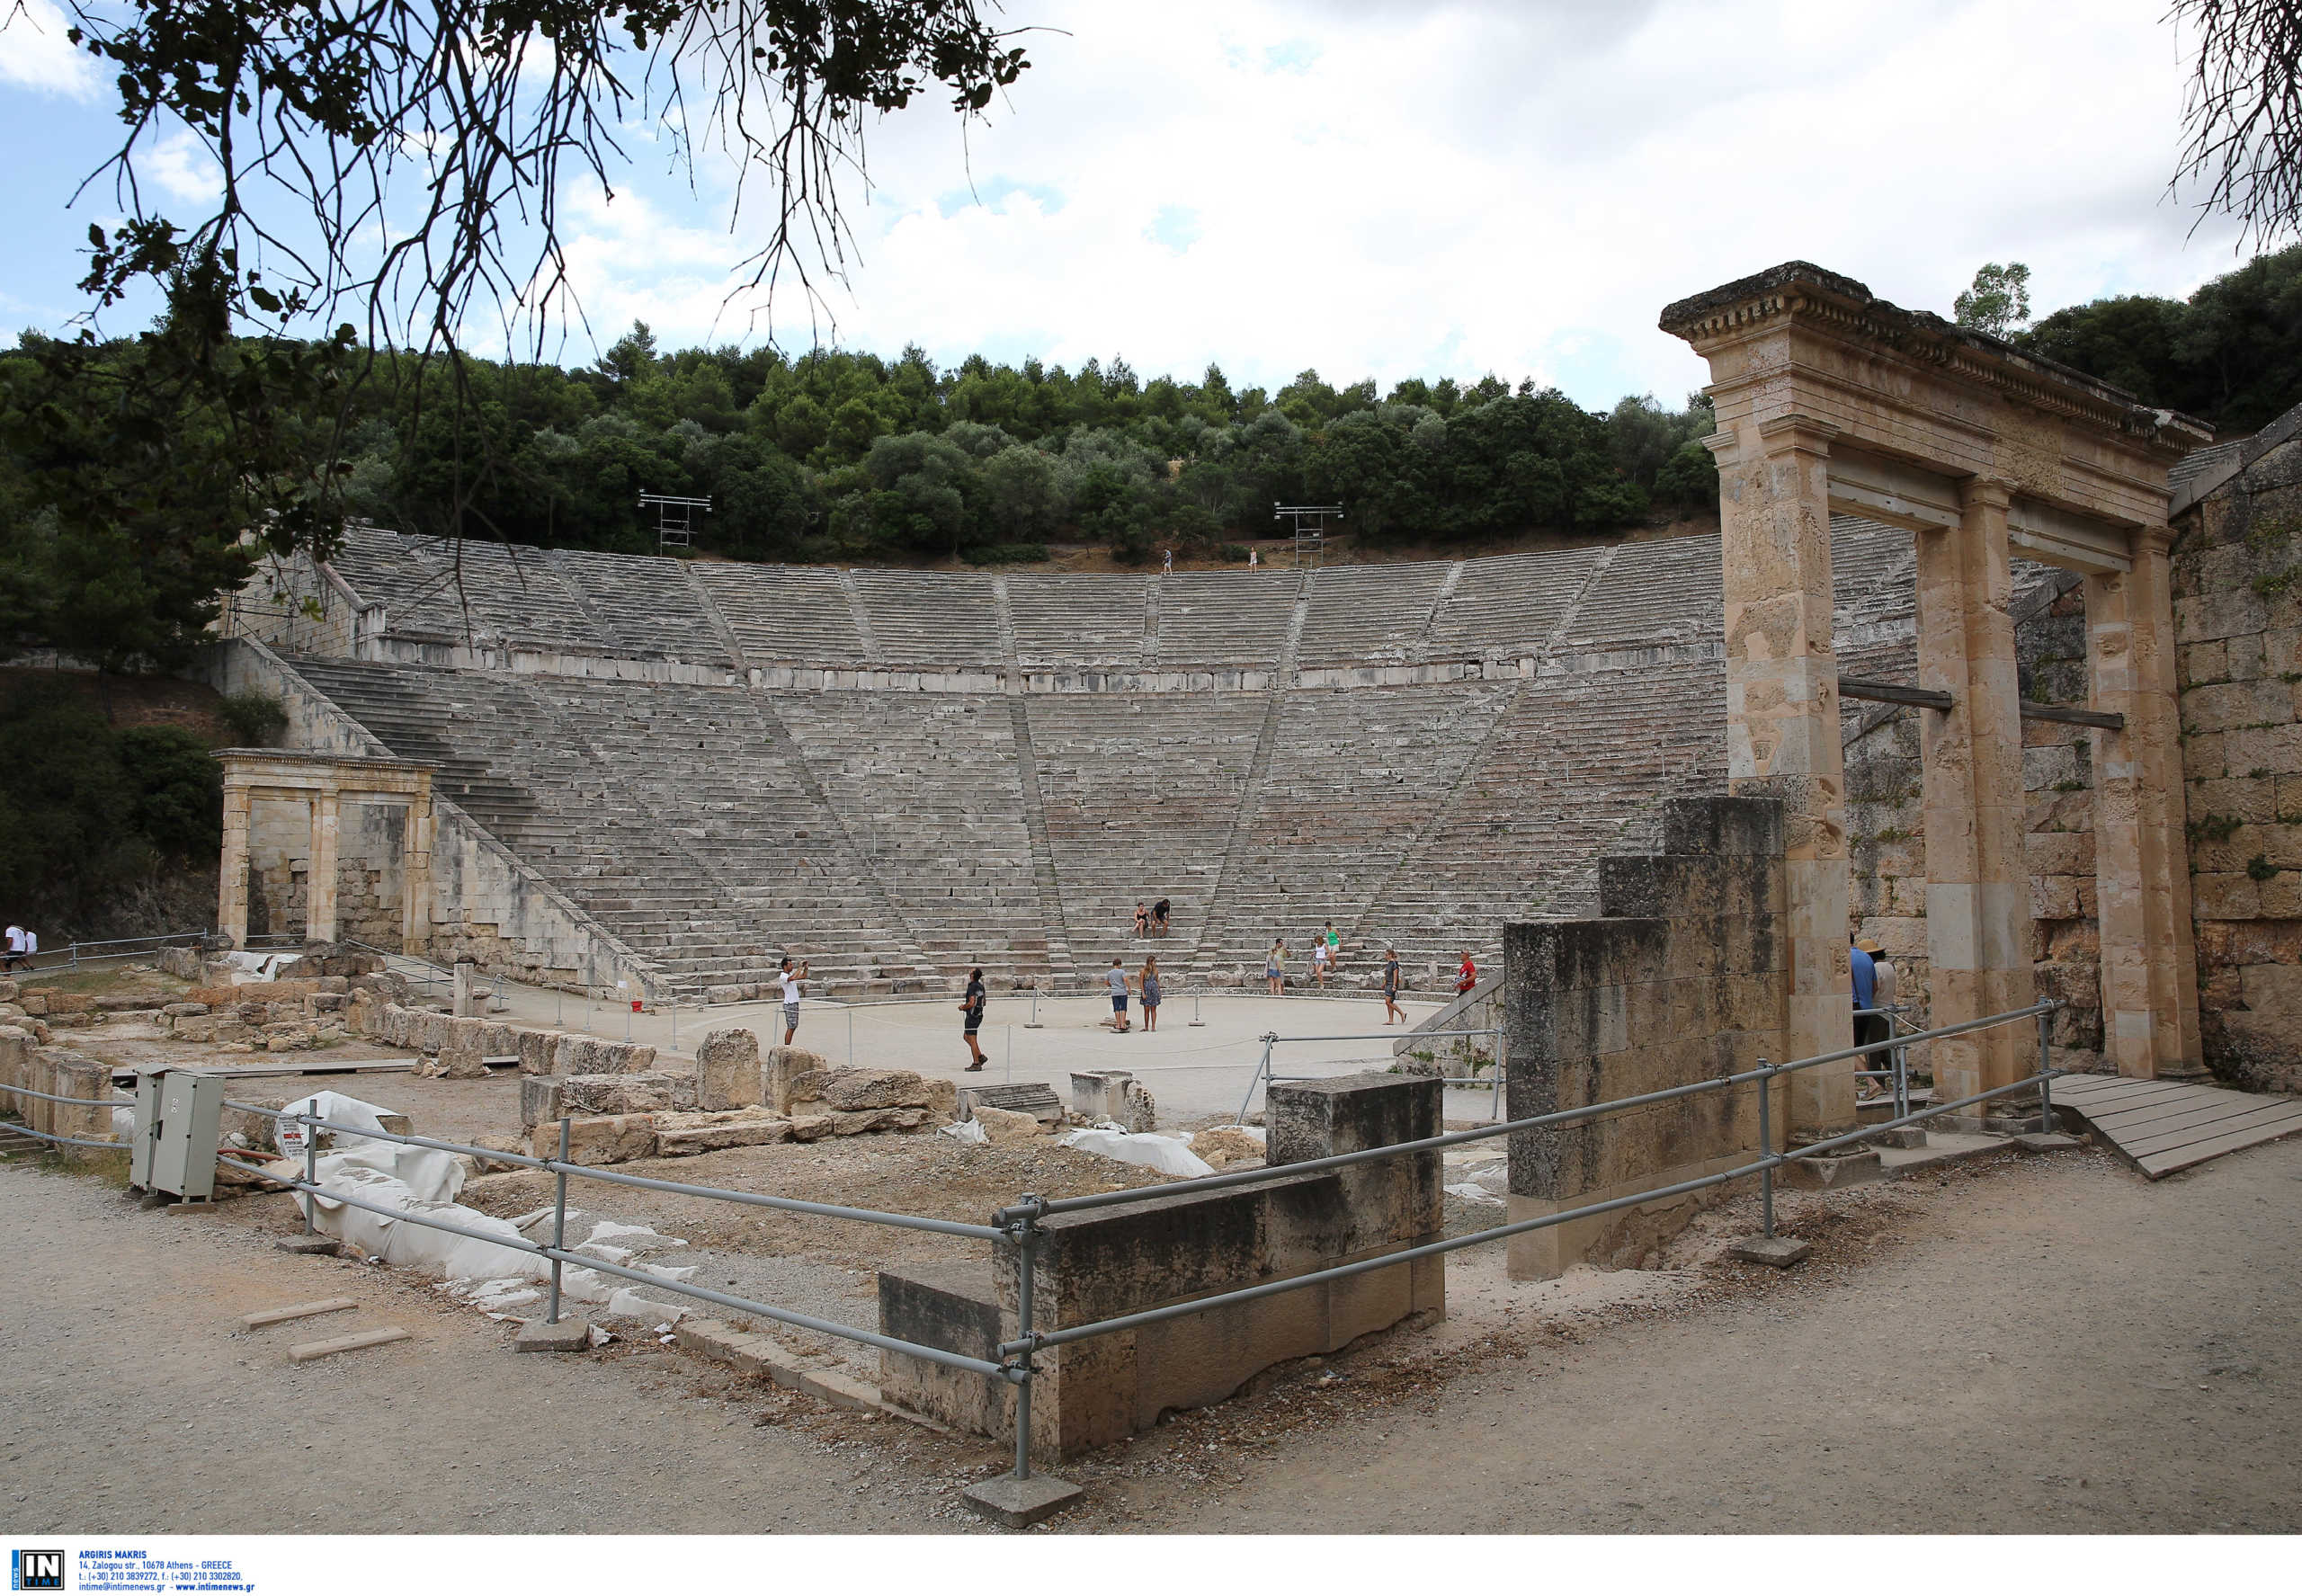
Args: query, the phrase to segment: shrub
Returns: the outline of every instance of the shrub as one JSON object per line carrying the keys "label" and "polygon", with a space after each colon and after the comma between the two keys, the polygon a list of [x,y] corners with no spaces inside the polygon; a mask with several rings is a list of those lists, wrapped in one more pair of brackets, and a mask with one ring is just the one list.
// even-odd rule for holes
{"label": "shrub", "polygon": [[267,746],[285,729],[288,718],[282,700],[251,689],[224,697],[219,710],[237,745],[252,747]]}
{"label": "shrub", "polygon": [[2267,860],[2266,855],[2257,854],[2249,860],[2246,866],[2246,873],[2251,879],[2259,882],[2268,881],[2277,874],[2279,869]]}
{"label": "shrub", "polygon": [[962,556],[968,563],[979,567],[1000,565],[1043,563],[1050,558],[1047,547],[1038,542],[979,546],[967,549]]}

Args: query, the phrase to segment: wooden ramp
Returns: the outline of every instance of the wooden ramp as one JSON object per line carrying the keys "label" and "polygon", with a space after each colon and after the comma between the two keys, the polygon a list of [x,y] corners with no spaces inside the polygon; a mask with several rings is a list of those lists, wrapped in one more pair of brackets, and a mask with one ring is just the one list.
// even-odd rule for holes
{"label": "wooden ramp", "polygon": [[2253,1093],[2178,1082],[2086,1074],[2059,1077],[2051,1083],[2056,1109],[2075,1114],[2153,1181],[2229,1153],[2302,1131],[2302,1099]]}

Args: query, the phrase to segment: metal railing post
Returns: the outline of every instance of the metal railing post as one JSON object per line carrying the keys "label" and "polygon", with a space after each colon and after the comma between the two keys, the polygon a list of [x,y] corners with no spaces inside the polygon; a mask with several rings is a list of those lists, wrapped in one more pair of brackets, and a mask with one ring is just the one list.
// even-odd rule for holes
{"label": "metal railing post", "polygon": [[[306,1128],[305,1166],[305,1180],[308,1187],[317,1188],[317,1130],[309,1114],[299,1118]],[[308,1236],[316,1234],[317,1190],[307,1190],[305,1204],[305,1234]]]}
{"label": "metal railing post", "polygon": [[1498,1033],[1495,1039],[1493,1065],[1495,1074],[1494,1094],[1491,1119],[1494,1123],[1502,1123],[1503,1110],[1503,1092],[1504,1083],[1503,1055]]}
{"label": "metal railing post", "polygon": [[1193,1004],[1193,1019],[1188,1023],[1191,1028],[1202,1028],[1205,1022],[1201,1020],[1200,1008],[1200,994],[1194,993],[1192,997]]}
{"label": "metal railing post", "polygon": [[1031,1007],[1030,1019],[1025,1022],[1025,1029],[1039,1029],[1043,1028],[1038,1018],[1038,1009],[1039,991],[1035,984],[1031,992]]}
{"label": "metal railing post", "polygon": [[[564,1249],[567,1176],[565,1167],[570,1149],[571,1117],[562,1116],[559,1121],[558,1163],[563,1166],[556,1171],[556,1190],[552,1246],[556,1254]],[[563,1265],[560,1258],[555,1255],[551,1262],[549,1300],[547,1323],[555,1325],[559,1322]]]}
{"label": "metal railing post", "polygon": [[1018,1339],[1026,1343],[1021,1354],[1016,1385],[1014,1479],[1031,1478],[1031,1419],[1032,1380],[1035,1371],[1032,1342],[1035,1338],[1033,1290],[1037,1237],[1036,1222],[1040,1199],[1027,1191],[1018,1202],[1023,1215],[1013,1226],[1018,1272]]}
{"label": "metal railing post", "polygon": [[1237,1117],[1237,1123],[1244,1126],[1255,1087],[1265,1081],[1271,1067],[1272,1048],[1277,1039],[1275,1031],[1263,1037],[1263,1049],[1256,1072],[1250,1081]]}
{"label": "metal railing post", "polygon": [[1890,1007],[1887,1014],[1888,1034],[1890,1067],[1893,1071],[1896,1118],[1904,1118],[1909,1113],[1908,1065],[1907,1048],[1892,1046],[1899,1031],[1899,1014]]}
{"label": "metal railing post", "polygon": [[[1762,1171],[1763,1235],[1770,1239],[1774,1235],[1774,1174],[1771,1101],[1773,1074],[1768,1072],[1759,1080],[1760,1100],[1759,1108],[1762,1155],[1768,1160]],[[1762,1056],[1757,1062],[1762,1072],[1767,1070],[1767,1060]]]}
{"label": "metal railing post", "polygon": [[2042,1012],[2037,1018],[2039,1039],[2039,1060],[2040,1110],[2039,1129],[2041,1133],[2052,1133],[2056,1128],[2050,1087],[2051,1069],[2050,1048],[2052,1012]]}
{"label": "metal railing post", "polygon": [[564,1030],[564,988],[554,987],[555,1002],[555,1014],[554,1030]]}
{"label": "metal railing post", "polygon": [[676,994],[673,995],[670,1003],[671,1027],[671,1048],[675,1053],[678,1048],[678,1029],[677,1025],[678,1003]]}
{"label": "metal railing post", "polygon": [[854,1009],[852,1001],[846,1011],[847,1050],[847,1064],[852,1068],[854,1064]]}

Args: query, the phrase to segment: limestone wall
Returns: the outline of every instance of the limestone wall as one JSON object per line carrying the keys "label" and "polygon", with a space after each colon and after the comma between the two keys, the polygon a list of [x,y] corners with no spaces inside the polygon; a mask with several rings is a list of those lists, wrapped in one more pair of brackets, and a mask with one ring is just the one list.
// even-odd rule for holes
{"label": "limestone wall", "polygon": [[2244,468],[2179,518],[2173,556],[2177,661],[2202,1030],[2207,1062],[2217,1074],[2247,1086],[2288,1091],[2302,1090],[2302,442],[2273,441],[2274,428]]}
{"label": "limestone wall", "polygon": [[[1422,1152],[1336,1171],[1276,1176],[1269,1184],[1136,1201],[1044,1219],[1034,1275],[1034,1324],[1048,1332],[1377,1256],[1435,1239],[1442,1225],[1440,1155]],[[1050,1459],[1075,1455],[1155,1425],[1164,1412],[1219,1403],[1271,1364],[1332,1351],[1416,1315],[1444,1314],[1444,1259],[1431,1257],[1040,1352],[1031,1413],[1033,1451]],[[1270,1159],[1273,1166],[1433,1136],[1440,1130],[1441,1089],[1435,1081],[1372,1074],[1274,1085],[1270,1095]],[[1015,1253],[1002,1242],[990,1266],[906,1266],[879,1271],[880,1324],[886,1334],[989,1359],[1018,1326]],[[891,1399],[947,1422],[993,1435],[1010,1432],[1014,1399],[1004,1383],[883,1351],[880,1389]]]}
{"label": "limestone wall", "polygon": [[[1660,851],[1602,861],[1600,918],[1512,924],[1504,929],[1503,1021],[1509,1114],[1514,1120],[1685,1084],[1784,1058],[1789,976],[1782,805],[1771,798],[1674,799],[1664,807]],[[1563,1127],[1516,1132],[1510,1138],[1510,1218],[1514,1222],[1661,1188],[1746,1162],[1759,1148],[1756,1089],[1708,1092]],[[1509,1271],[1514,1279],[1550,1279],[1578,1261],[1631,1262],[1686,1223],[1707,1196],[1697,1194],[1523,1234],[1510,1241]],[[1778,1142],[1788,1120],[1776,1116]]]}
{"label": "limestone wall", "polygon": [[[621,979],[633,994],[655,991],[652,968],[436,790],[426,951],[442,962],[468,957],[487,972],[537,985],[613,992]],[[280,699],[289,716],[284,741],[290,747],[362,757],[390,756],[387,746],[317,692],[262,643],[243,638],[210,647],[204,664],[210,683],[225,693],[254,688]],[[377,946],[399,946],[395,853],[354,850],[346,835],[339,853],[368,905],[355,921],[377,932]],[[266,823],[281,847],[295,850],[283,876],[262,876],[267,905],[281,922],[272,931],[291,932],[301,925],[301,890],[291,859],[308,857],[308,833],[295,842],[294,822],[281,814]],[[364,814],[357,837],[363,844],[372,839]],[[380,905],[395,905],[388,922]]]}

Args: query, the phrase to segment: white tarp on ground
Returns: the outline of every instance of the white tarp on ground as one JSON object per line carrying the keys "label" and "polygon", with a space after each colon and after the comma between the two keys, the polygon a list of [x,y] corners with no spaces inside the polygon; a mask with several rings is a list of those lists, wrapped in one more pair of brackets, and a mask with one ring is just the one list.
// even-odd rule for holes
{"label": "white tarp on ground", "polygon": [[233,985],[269,982],[275,978],[277,970],[282,963],[302,957],[301,953],[232,951],[222,955],[223,961],[230,967]]}
{"label": "white tarp on ground", "polygon": [[1107,1121],[1098,1127],[1068,1132],[1056,1138],[1058,1144],[1179,1177],[1189,1178],[1214,1174],[1213,1167],[1191,1152],[1183,1141],[1176,1137],[1146,1133],[1129,1133],[1113,1122]]}

